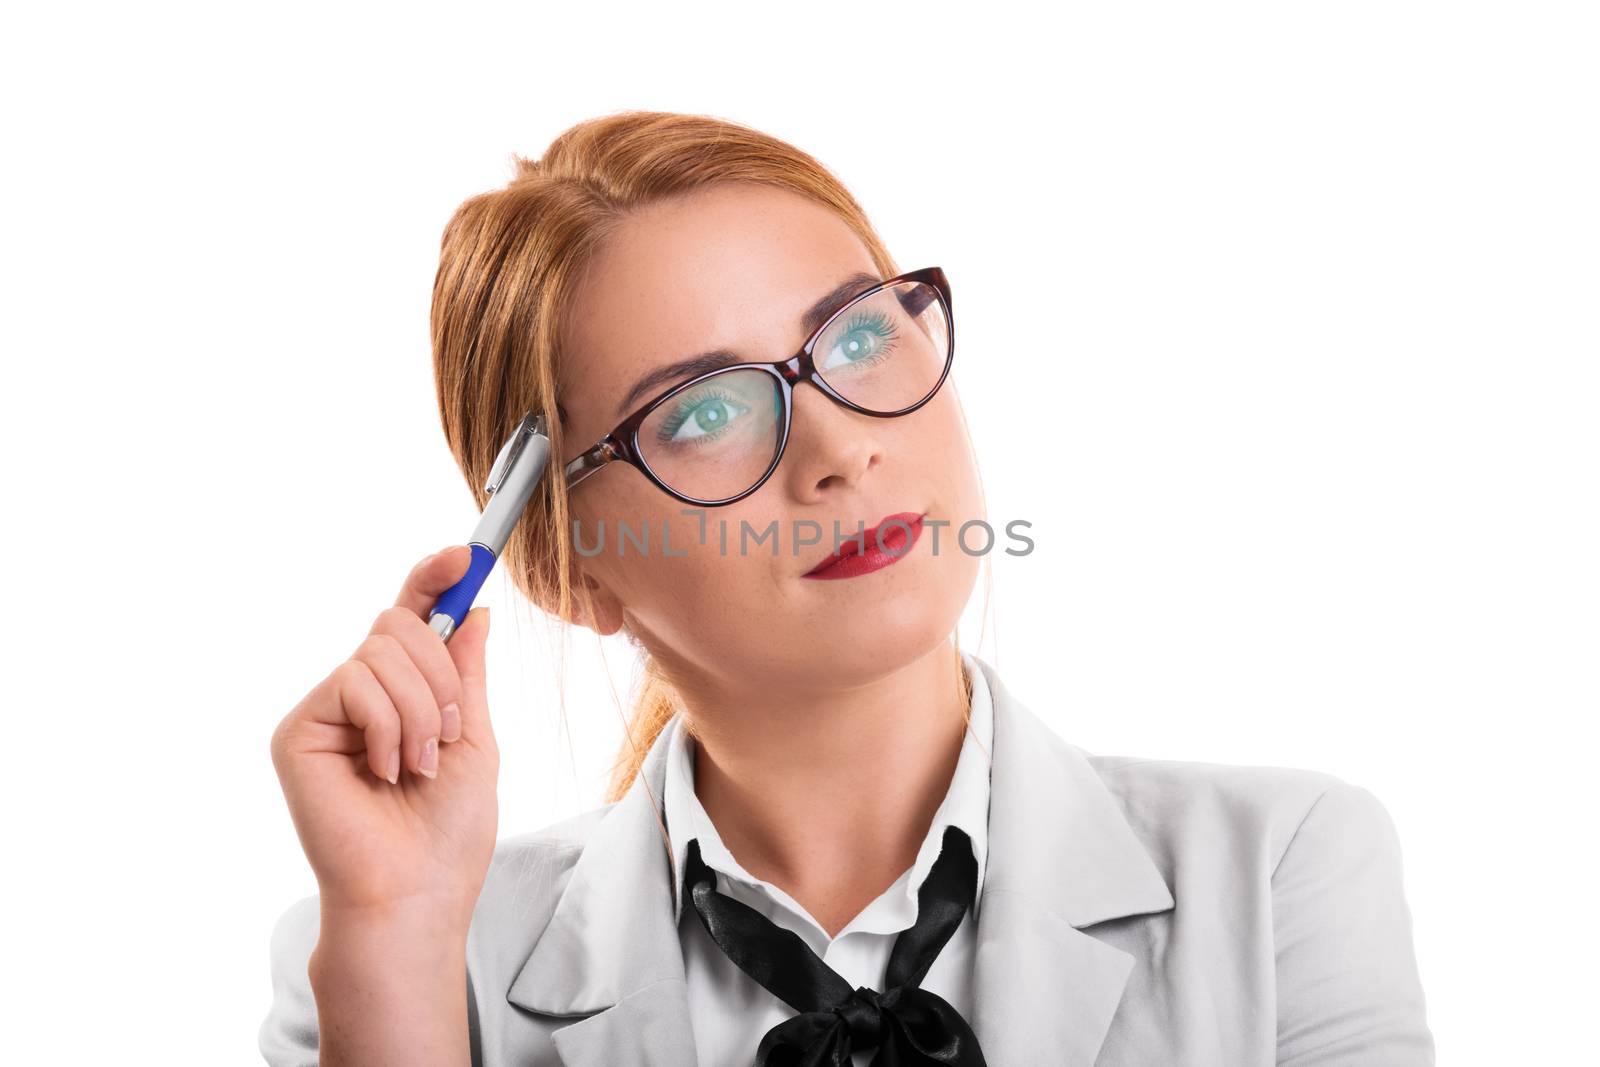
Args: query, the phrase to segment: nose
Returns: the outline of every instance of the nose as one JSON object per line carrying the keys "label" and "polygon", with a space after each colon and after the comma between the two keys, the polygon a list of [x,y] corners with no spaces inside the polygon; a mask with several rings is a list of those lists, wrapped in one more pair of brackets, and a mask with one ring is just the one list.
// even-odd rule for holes
{"label": "nose", "polygon": [[804,501],[818,501],[828,493],[856,487],[868,473],[880,465],[885,456],[882,438],[882,424],[888,421],[854,412],[835,402],[810,383],[802,383],[794,389],[791,431],[782,461],[785,477],[795,498]]}

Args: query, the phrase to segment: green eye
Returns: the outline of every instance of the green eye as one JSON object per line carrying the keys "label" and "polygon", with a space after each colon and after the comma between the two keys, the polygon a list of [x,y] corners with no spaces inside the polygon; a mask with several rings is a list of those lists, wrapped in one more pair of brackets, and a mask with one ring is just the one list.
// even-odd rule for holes
{"label": "green eye", "polygon": [[657,435],[658,441],[663,445],[687,442],[705,443],[721,435],[738,416],[748,410],[730,394],[713,388],[684,400],[662,426]]}
{"label": "green eye", "polygon": [[829,346],[825,354],[823,370],[873,363],[883,358],[892,350],[897,331],[895,323],[884,314],[876,312],[862,312],[853,316],[839,336]]}

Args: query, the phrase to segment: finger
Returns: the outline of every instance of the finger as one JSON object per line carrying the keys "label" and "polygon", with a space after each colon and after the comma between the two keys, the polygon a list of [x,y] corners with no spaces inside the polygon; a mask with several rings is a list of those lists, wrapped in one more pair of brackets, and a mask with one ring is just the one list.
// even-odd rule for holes
{"label": "finger", "polygon": [[404,608],[397,606],[380,613],[372,629],[372,633],[384,633],[397,640],[427,683],[436,707],[440,710],[440,741],[451,741],[459,737],[462,687],[457,668],[449,648],[428,625],[417,616]]}
{"label": "finger", "polygon": [[360,730],[365,743],[367,765],[377,777],[393,782],[398,779],[402,727],[399,713],[383,686],[367,664],[359,660],[352,659],[344,662],[330,675],[338,698],[334,703],[342,712],[350,725]]}
{"label": "finger", "polygon": [[417,563],[405,580],[395,603],[396,607],[404,608],[426,622],[433,606],[441,595],[464,577],[471,563],[472,551],[465,545],[457,545],[446,549]]}
{"label": "finger", "polygon": [[361,660],[372,670],[399,713],[402,733],[401,743],[402,765],[408,771],[428,777],[436,777],[439,724],[439,710],[425,679],[399,642],[389,634],[373,633],[360,645],[352,658]]}
{"label": "finger", "polygon": [[492,748],[494,741],[488,707],[485,658],[486,641],[491,626],[488,606],[480,606],[470,610],[446,648],[457,672],[461,688],[461,736],[478,745]]}

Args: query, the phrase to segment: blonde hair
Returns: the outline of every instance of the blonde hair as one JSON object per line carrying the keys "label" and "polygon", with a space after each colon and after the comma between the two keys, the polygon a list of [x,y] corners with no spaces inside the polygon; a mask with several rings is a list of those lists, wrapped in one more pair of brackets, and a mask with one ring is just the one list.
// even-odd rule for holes
{"label": "blonde hair", "polygon": [[[583,121],[558,135],[539,159],[515,157],[515,175],[505,187],[471,197],[460,205],[444,229],[431,307],[431,338],[439,411],[446,440],[481,508],[488,498],[482,488],[499,447],[527,410],[543,413],[551,432],[553,463],[503,552],[499,565],[528,599],[571,629],[573,610],[571,523],[565,484],[555,463],[565,452],[556,390],[565,316],[587,264],[611,232],[633,211],[674,195],[722,182],[754,182],[789,190],[831,210],[858,235],[884,278],[901,273],[859,204],[826,166],[788,143],[735,122],[703,115],[631,110]],[[642,680],[605,798],[610,803],[626,793],[653,742],[681,705],[677,688],[641,645]],[[958,643],[956,678],[971,701]]]}

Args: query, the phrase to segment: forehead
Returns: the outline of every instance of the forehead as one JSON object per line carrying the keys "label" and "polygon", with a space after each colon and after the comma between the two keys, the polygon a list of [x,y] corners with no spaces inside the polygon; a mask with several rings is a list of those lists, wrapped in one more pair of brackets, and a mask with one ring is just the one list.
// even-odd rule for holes
{"label": "forehead", "polygon": [[561,373],[565,406],[575,421],[590,427],[590,416],[602,422],[635,379],[652,368],[714,348],[727,348],[751,360],[776,360],[790,355],[805,338],[798,319],[804,310],[856,269],[877,273],[869,251],[849,226],[829,209],[785,190],[746,184],[712,186],[650,206],[625,219],[607,239],[589,267],[573,301],[567,321]]}

